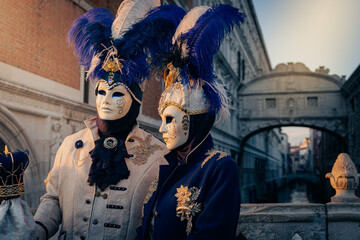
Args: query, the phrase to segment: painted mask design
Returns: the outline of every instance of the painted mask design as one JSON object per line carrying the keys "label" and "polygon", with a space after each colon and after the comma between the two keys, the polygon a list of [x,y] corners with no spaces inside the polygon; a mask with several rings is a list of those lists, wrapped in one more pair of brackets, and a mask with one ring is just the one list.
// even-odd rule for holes
{"label": "painted mask design", "polygon": [[125,116],[128,112],[130,108],[132,103],[132,99],[130,94],[123,85],[118,85],[110,89],[108,89],[105,81],[101,81],[99,84],[96,97],[96,105],[98,114],[101,119],[106,120],[114,120],[119,119]]}
{"label": "painted mask design", "polygon": [[[182,145],[186,142],[188,138],[189,124],[189,117],[184,113],[174,106],[171,105],[166,107],[160,116],[162,119],[162,123],[159,132],[162,133],[166,146],[170,151]],[[184,119],[187,119],[186,125],[184,125]]]}

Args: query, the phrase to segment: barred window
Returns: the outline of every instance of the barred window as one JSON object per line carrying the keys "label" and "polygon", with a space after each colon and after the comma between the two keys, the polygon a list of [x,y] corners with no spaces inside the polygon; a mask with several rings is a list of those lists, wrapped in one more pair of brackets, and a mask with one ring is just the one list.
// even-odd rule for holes
{"label": "barred window", "polygon": [[307,106],[310,107],[317,107],[318,105],[318,97],[307,97]]}
{"label": "barred window", "polygon": [[276,108],[276,99],[274,98],[266,98],[266,108]]}

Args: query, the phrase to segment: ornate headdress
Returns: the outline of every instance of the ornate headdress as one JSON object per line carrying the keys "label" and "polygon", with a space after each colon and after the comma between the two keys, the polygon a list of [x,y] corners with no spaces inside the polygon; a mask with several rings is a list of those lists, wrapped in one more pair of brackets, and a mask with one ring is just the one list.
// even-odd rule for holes
{"label": "ornate headdress", "polygon": [[16,197],[24,193],[24,180],[23,178],[24,172],[28,165],[29,161],[28,153],[26,152],[19,151],[12,153],[8,151],[7,146],[5,146],[5,151],[0,151],[0,197],[7,198]]}
{"label": "ornate headdress", "polygon": [[171,44],[171,38],[174,33],[177,26],[185,13],[183,9],[174,5],[169,5],[157,7],[160,4],[158,0],[124,0],[119,7],[115,20],[110,10],[102,8],[96,8],[89,11],[74,21],[68,33],[68,41],[74,45],[74,52],[78,55],[80,64],[84,66],[87,73],[87,78],[94,83],[102,79],[106,81],[108,88],[110,89],[118,85],[124,86],[134,98],[137,102],[142,103],[130,89],[134,84],[141,85],[144,80],[148,78],[150,71],[147,59],[150,53],[154,55],[158,52],[168,49]]}
{"label": "ornate headdress", "polygon": [[172,105],[177,107],[186,114],[191,115],[209,112],[219,113],[223,116],[228,114],[228,97],[222,83],[216,76],[213,70],[213,56],[218,50],[225,35],[231,31],[234,25],[244,22],[245,15],[235,8],[228,5],[220,5],[214,8],[206,7],[205,6],[197,7],[188,12],[177,28],[172,40],[173,46],[172,52],[164,53],[161,58],[155,58],[154,63],[158,69],[165,69],[164,76],[165,86],[165,90],[162,94],[159,104],[159,111],[160,115],[167,106]]}

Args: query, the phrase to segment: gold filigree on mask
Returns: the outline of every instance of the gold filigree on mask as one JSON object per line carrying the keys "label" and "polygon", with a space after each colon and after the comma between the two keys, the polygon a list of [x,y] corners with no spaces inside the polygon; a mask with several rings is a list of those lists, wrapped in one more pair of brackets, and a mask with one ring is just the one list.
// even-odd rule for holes
{"label": "gold filigree on mask", "polygon": [[189,115],[184,115],[181,123],[182,124],[183,132],[184,130],[184,135],[186,136],[189,130],[190,122]]}

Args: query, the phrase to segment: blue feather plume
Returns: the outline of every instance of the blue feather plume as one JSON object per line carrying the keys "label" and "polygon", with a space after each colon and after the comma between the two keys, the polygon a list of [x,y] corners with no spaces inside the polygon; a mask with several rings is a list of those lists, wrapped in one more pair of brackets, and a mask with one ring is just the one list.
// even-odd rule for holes
{"label": "blue feather plume", "polygon": [[186,13],[182,8],[174,5],[166,5],[155,8],[147,13],[143,19],[132,25],[130,29],[124,34],[122,38],[114,40],[111,34],[111,28],[113,21],[113,16],[110,10],[99,8],[90,10],[82,16],[75,20],[70,29],[68,35],[69,42],[74,45],[74,51],[79,57],[79,62],[88,70],[95,55],[99,60],[97,64],[91,67],[94,69],[89,72],[88,78],[94,81],[98,79],[106,79],[108,74],[102,67],[103,64],[111,50],[112,46],[116,49],[117,57],[123,66],[118,77],[115,81],[124,83],[129,86],[135,83],[141,84],[149,75],[150,71],[150,67],[147,60],[149,55],[154,56],[161,52],[168,51],[172,48],[171,39],[175,32],[176,28]]}
{"label": "blue feather plume", "polygon": [[230,33],[235,24],[243,23],[245,18],[244,14],[240,12],[237,8],[227,5],[221,4],[215,8],[211,8],[202,15],[197,21],[194,27],[179,37],[179,41],[185,41],[189,51],[188,58],[188,65],[189,70],[197,70],[197,73],[193,72],[195,79],[199,78],[206,81],[213,79],[213,56],[218,50],[226,34]]}
{"label": "blue feather plume", "polygon": [[119,51],[120,55],[129,57],[145,52],[149,54],[153,57],[162,52],[168,51],[172,48],[171,40],[179,23],[186,13],[184,9],[175,5],[163,5],[155,8],[148,12],[145,18],[133,25],[131,29],[124,34],[123,38],[116,40],[114,44]]}
{"label": "blue feather plume", "polygon": [[133,62],[129,65],[132,69],[125,70],[126,74],[127,84],[131,85],[134,81],[141,83],[147,78],[150,72],[150,67],[146,60],[149,55],[153,57],[161,52],[168,51],[172,48],[171,39],[175,32],[176,28],[185,14],[186,14],[185,10],[175,5],[163,5],[155,8],[148,12],[144,18],[138,22],[132,25],[132,27],[126,32],[122,38],[114,41],[114,45],[118,52],[119,57],[125,60],[130,58]]}
{"label": "blue feather plume", "polygon": [[[245,14],[241,13],[238,9],[228,5],[219,4],[216,8],[211,8],[204,13],[197,21],[193,28],[178,37],[177,41],[179,45],[175,45],[174,51],[179,53],[176,58],[181,59],[183,66],[180,73],[183,84],[189,84],[189,76],[194,80],[202,80],[206,83],[203,86],[204,91],[210,103],[210,111],[218,112],[225,105],[224,100],[226,98],[224,95],[225,91],[220,82],[215,75],[213,71],[213,57],[218,50],[226,34],[229,34],[234,26],[244,22],[245,18]],[[188,52],[188,54],[181,54],[181,44],[186,44]],[[184,59],[183,55],[186,55],[186,59]]]}
{"label": "blue feather plume", "polygon": [[86,13],[75,20],[71,26],[68,33],[68,40],[71,45],[74,45],[74,52],[78,55],[79,59],[79,63],[87,69],[89,68],[91,61],[93,56],[98,53],[104,49],[104,47],[109,47],[111,43],[111,28],[113,21],[114,17],[111,11],[107,9],[103,8],[96,8],[90,10]]}

